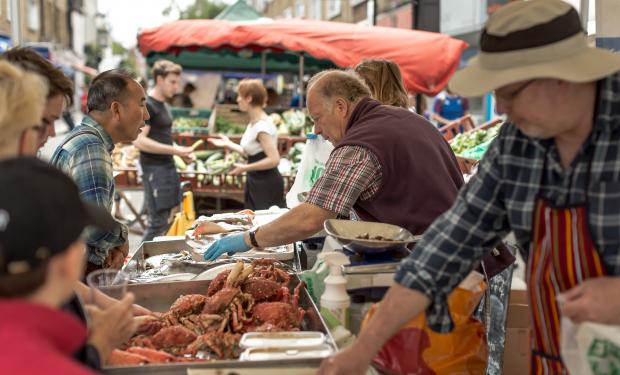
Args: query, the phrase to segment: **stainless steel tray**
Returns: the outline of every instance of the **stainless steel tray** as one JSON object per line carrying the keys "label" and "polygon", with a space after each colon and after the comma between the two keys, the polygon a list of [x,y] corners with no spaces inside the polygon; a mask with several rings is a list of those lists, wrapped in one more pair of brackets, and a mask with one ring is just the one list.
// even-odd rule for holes
{"label": "stainless steel tray", "polygon": [[[191,251],[191,248],[184,239],[175,239],[167,241],[156,241],[144,242],[133,255],[129,261],[122,269],[131,276],[129,277],[133,279],[142,274],[146,271],[146,258],[164,254],[175,253],[182,251]],[[188,261],[179,262],[173,266],[170,273],[183,273],[187,272],[192,273],[199,274],[204,271],[223,264],[236,262],[244,258],[229,258],[213,262],[199,262],[190,260]],[[280,261],[291,268],[294,272],[299,272],[302,270],[298,246],[294,243],[293,259],[289,261]],[[251,258],[246,261],[251,262]]]}
{"label": "stainless steel tray", "polygon": [[[105,368],[103,373],[110,374],[186,374],[188,368],[208,368],[213,369],[236,368],[255,368],[276,367],[280,368],[301,367],[318,367],[321,359],[292,359],[290,360],[266,361],[253,361],[223,360],[206,362],[162,364],[137,366],[111,367]],[[182,294],[206,293],[210,281],[195,281],[164,283],[140,284],[132,284],[128,286],[128,290],[135,294],[137,303],[154,311],[165,312],[175,300]],[[336,348],[332,337],[316,306],[305,288],[300,291],[299,306],[305,309],[306,313],[302,326],[302,330],[323,332],[326,336],[326,343]],[[301,281],[294,275],[291,279],[291,287],[294,287]]]}
{"label": "stainless steel tray", "polygon": [[[335,238],[339,244],[348,249],[360,253],[377,253],[404,247],[418,241],[421,236],[414,236],[407,230],[398,226],[389,224],[375,222],[329,219],[324,221],[324,229],[327,234]],[[364,235],[369,236],[381,236],[387,240],[365,239],[359,237]]]}

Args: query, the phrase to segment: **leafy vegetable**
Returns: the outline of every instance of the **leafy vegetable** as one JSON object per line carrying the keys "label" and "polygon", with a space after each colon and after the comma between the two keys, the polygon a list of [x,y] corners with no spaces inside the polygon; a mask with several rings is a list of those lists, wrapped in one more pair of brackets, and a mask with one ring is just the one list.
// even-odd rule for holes
{"label": "leafy vegetable", "polygon": [[467,150],[472,149],[482,144],[487,143],[491,140],[495,138],[500,130],[501,124],[493,127],[487,130],[477,130],[477,131],[459,134],[450,142],[451,147],[455,154],[460,155]]}

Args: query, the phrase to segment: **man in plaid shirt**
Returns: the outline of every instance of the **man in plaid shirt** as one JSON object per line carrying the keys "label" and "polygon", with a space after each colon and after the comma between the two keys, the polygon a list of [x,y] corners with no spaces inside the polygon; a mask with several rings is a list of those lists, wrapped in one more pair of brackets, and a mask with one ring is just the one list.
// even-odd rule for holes
{"label": "man in plaid shirt", "polygon": [[[78,185],[82,199],[111,210],[114,193],[114,181],[111,156],[115,143],[122,142],[131,142],[135,140],[149,115],[145,105],[146,96],[142,87],[129,73],[118,69],[101,73],[92,81],[88,95],[88,106],[89,112],[80,125],[72,130],[58,147],[51,159],[51,163],[69,174]],[[118,229],[112,231],[96,230],[88,230],[86,240],[88,252],[88,262],[86,274],[96,269],[109,267],[120,268],[128,252],[127,227],[119,223]]]}
{"label": "man in plaid shirt", "polygon": [[429,326],[436,331],[447,332],[454,326],[447,305],[447,296],[503,237],[513,230],[527,262],[526,279],[533,320],[531,373],[567,374],[559,352],[559,322],[564,316],[576,322],[589,321],[615,325],[620,324],[620,302],[617,297],[620,286],[620,135],[620,55],[588,46],[577,12],[569,5],[559,0],[534,0],[511,3],[492,15],[482,33],[480,55],[452,80],[451,87],[465,96],[477,96],[495,89],[498,111],[508,114],[509,119],[481,162],[477,175],[461,190],[454,206],[432,224],[409,257],[403,261],[392,286],[384,298],[378,311],[353,346],[324,361],[319,372],[323,374],[364,374],[377,351],[408,321],[425,310]]}

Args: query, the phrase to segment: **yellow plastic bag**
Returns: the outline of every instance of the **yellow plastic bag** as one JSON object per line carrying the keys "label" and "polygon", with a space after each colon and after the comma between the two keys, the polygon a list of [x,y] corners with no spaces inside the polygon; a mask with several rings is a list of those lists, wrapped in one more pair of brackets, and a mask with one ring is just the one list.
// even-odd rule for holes
{"label": "yellow plastic bag", "polygon": [[[448,298],[449,309],[455,325],[454,330],[446,335],[432,331],[426,324],[426,314],[422,313],[408,323],[384,345],[382,349],[373,360],[373,364],[384,373],[389,374],[449,375],[462,374],[485,374],[487,363],[488,351],[484,324],[471,316],[484,294],[485,282],[480,282],[470,289],[456,288]],[[365,317],[362,328],[370,320],[375,313],[378,305],[374,304]]]}
{"label": "yellow plastic bag", "polygon": [[193,193],[190,191],[183,193],[183,199],[181,207],[181,212],[176,214],[172,224],[167,233],[166,236],[180,236],[185,235],[185,232],[191,227],[195,220],[195,213],[193,199]]}

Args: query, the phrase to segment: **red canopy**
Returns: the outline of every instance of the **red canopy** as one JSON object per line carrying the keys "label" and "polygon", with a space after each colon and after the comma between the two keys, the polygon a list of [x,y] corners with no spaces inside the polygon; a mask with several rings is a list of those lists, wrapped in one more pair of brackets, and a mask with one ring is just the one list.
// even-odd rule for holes
{"label": "red canopy", "polygon": [[145,57],[152,52],[175,52],[185,49],[193,49],[205,47],[214,49],[223,48],[282,51],[304,52],[318,59],[326,59],[343,68],[351,67],[368,58],[384,58],[396,62],[401,68],[406,87],[409,91],[435,95],[443,89],[459,64],[461,52],[467,47],[466,43],[443,34],[404,29],[380,27],[372,27],[333,22],[301,20],[279,20],[271,22],[246,24],[234,23],[221,20],[181,20],[143,31],[138,37],[140,50]]}

